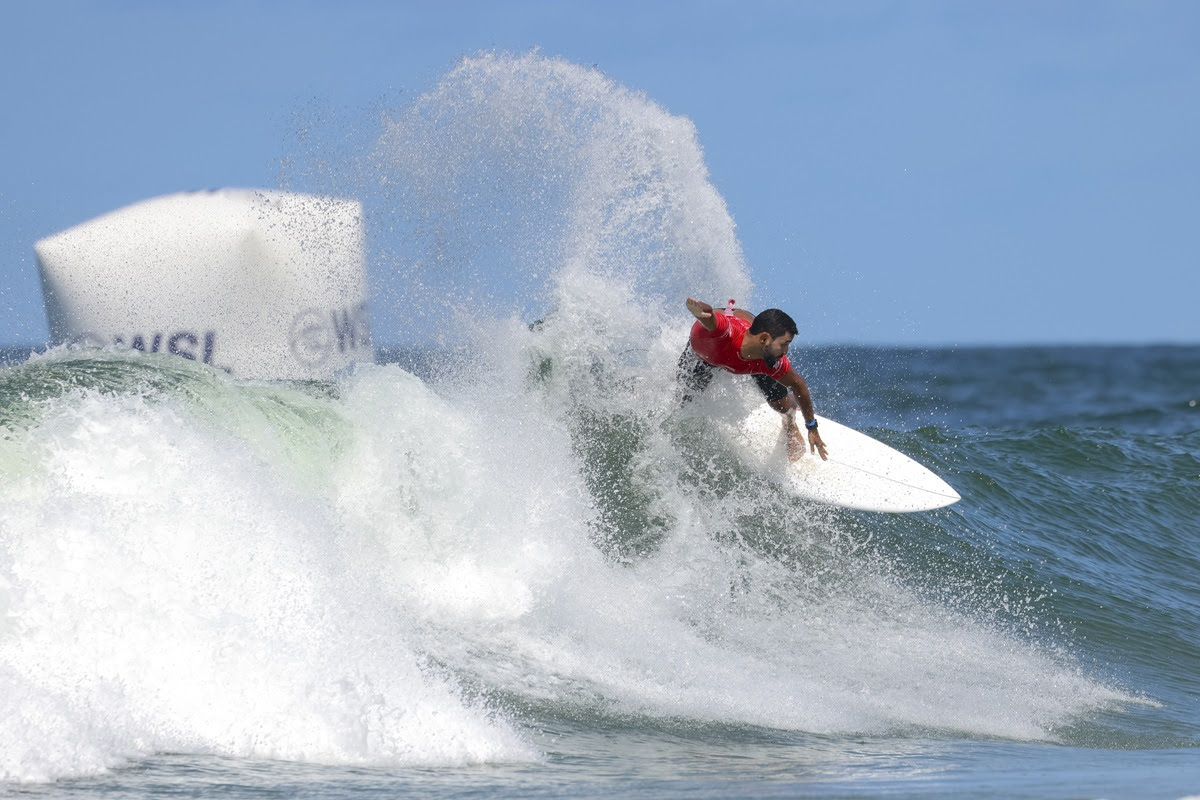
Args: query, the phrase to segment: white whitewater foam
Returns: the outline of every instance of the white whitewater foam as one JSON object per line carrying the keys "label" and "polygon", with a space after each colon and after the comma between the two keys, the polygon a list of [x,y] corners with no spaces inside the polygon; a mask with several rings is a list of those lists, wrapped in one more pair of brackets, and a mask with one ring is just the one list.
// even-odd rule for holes
{"label": "white whitewater foam", "polygon": [[[539,758],[519,726],[477,699],[477,694],[545,701],[568,715],[575,710],[836,733],[883,733],[916,728],[1040,740],[1082,713],[1128,699],[1085,676],[1061,658],[923,599],[856,554],[852,536],[829,519],[787,506],[757,482],[714,493],[705,480],[726,481],[717,453],[708,478],[689,483],[677,440],[651,425],[636,467],[663,526],[658,544],[633,559],[613,560],[597,536],[600,500],[589,489],[571,416],[581,410],[570,395],[505,367],[537,333],[503,323],[494,331],[489,405],[471,405],[451,382],[433,390],[396,366],[364,366],[342,380],[337,397],[321,400],[288,389],[239,384],[226,377],[163,394],[75,392],[47,403],[37,423],[16,434],[32,468],[0,483],[0,703],[0,773],[8,780],[42,780],[89,773],[161,750],[344,763],[436,766]],[[745,540],[745,516],[782,516],[779,545],[800,559],[772,557]],[[296,463],[328,457],[323,484]],[[330,418],[351,433],[326,439]],[[297,435],[302,409],[313,429]],[[276,406],[288,414],[257,415]]]}
{"label": "white whitewater foam", "polygon": [[235,432],[205,427],[173,401],[82,393],[57,400],[23,442],[40,467],[37,473],[4,485],[0,545],[0,584],[4,611],[0,655],[5,712],[0,728],[0,777],[34,781],[90,772],[151,752],[180,751],[319,761],[432,765],[535,758],[537,753],[487,709],[464,700],[451,682],[427,669],[410,643],[403,616],[372,600],[376,593],[345,567],[337,546],[342,526],[334,503],[287,480],[286,464],[263,462]]}

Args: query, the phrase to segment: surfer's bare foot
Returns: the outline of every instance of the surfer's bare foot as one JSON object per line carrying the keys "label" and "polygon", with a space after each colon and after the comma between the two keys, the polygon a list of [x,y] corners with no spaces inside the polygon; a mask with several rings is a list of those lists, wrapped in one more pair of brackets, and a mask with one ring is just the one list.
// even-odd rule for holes
{"label": "surfer's bare foot", "polygon": [[808,446],[794,423],[784,422],[787,439],[787,452],[789,461],[794,462],[802,458],[805,454]]}

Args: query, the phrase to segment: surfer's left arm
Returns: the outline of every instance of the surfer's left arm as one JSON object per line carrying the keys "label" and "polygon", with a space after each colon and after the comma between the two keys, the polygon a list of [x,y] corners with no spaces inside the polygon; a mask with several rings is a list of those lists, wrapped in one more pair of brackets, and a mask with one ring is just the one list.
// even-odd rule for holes
{"label": "surfer's left arm", "polygon": [[[791,390],[789,395],[772,404],[775,409],[789,418],[785,423],[789,422],[789,441],[800,440],[799,454],[792,455],[792,460],[798,459],[803,452],[802,439],[794,418],[794,412],[797,406],[806,424],[810,452],[818,454],[823,460],[827,460],[827,450],[815,425],[815,411],[806,382],[794,369],[789,367],[786,373],[776,380]],[[807,427],[812,423],[815,427]],[[789,452],[794,448],[789,447]]]}

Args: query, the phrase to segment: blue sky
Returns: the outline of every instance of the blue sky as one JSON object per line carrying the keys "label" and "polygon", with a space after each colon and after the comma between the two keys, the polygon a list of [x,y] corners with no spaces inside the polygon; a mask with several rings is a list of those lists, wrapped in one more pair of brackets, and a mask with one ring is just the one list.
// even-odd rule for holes
{"label": "blue sky", "polygon": [[275,186],[300,129],[327,109],[369,131],[381,107],[402,109],[464,56],[483,50],[542,53],[590,66],[695,122],[712,180],[726,200],[762,300],[798,313],[803,341],[902,344],[1200,342],[1200,3],[1188,2],[640,2],[94,2],[3,0],[0,17],[0,344],[37,344],[48,337],[31,245],[36,239],[131,202],[170,192],[224,186]]}

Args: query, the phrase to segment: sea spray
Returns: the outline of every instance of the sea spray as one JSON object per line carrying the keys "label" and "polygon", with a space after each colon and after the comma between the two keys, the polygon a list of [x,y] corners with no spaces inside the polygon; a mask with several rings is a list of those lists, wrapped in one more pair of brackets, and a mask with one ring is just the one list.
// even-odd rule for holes
{"label": "sea spray", "polygon": [[[386,232],[375,237],[377,279],[388,305],[446,310],[465,303],[467,316],[515,310],[534,315],[567,305],[554,296],[564,276],[595,275],[604,280],[589,304],[596,313],[627,299],[656,320],[687,296],[749,295],[750,283],[730,214],[709,178],[695,128],[687,118],[671,114],[639,92],[629,91],[595,70],[533,53],[520,56],[487,54],[466,58],[409,108],[391,117],[371,157],[373,179],[363,182]],[[400,319],[398,334],[421,337]],[[626,298],[612,292],[624,286]]]}

